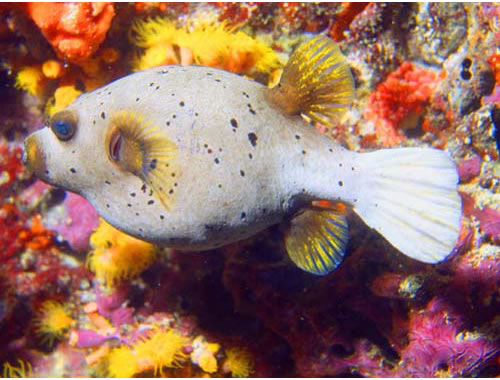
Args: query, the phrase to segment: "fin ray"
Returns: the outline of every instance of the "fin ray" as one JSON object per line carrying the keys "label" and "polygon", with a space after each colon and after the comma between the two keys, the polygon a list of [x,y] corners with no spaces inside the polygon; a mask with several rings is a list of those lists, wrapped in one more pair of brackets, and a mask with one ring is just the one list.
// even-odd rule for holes
{"label": "fin ray", "polygon": [[342,260],[346,249],[348,238],[348,227],[346,217],[328,209],[308,209],[292,219],[289,228],[285,237],[285,244],[288,253],[293,262],[300,268],[313,274],[322,275],[328,274],[338,266]]}
{"label": "fin ray", "polygon": [[267,94],[269,100],[287,114],[294,115],[301,113],[327,126],[331,126],[350,105],[354,94],[354,82],[348,64],[336,43],[324,36],[319,36],[299,46],[290,57],[288,62],[284,69],[280,82],[276,87],[268,90]]}
{"label": "fin ray", "polygon": [[445,259],[452,251],[458,239],[461,223],[461,200],[457,190],[458,177],[454,161],[443,151],[426,148],[399,148],[360,154],[359,161],[362,173],[359,177],[360,196],[353,209],[364,220],[366,224],[381,233],[390,243],[404,254],[417,260],[428,263],[436,263]]}

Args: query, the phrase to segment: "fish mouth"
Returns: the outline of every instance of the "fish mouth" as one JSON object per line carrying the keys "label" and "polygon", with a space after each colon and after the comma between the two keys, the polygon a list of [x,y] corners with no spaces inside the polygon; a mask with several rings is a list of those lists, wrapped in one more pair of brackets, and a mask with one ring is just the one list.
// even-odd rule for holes
{"label": "fish mouth", "polygon": [[45,159],[44,155],[41,150],[36,134],[32,134],[26,138],[24,142],[24,150],[22,160],[26,168],[38,176],[42,176],[45,171]]}

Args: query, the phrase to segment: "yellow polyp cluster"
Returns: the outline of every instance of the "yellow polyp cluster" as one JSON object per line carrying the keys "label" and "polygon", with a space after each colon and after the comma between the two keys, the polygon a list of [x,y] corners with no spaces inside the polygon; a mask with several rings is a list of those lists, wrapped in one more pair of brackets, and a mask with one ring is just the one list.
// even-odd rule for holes
{"label": "yellow polyp cluster", "polygon": [[225,22],[218,24],[205,22],[201,22],[191,29],[187,26],[178,29],[173,22],[165,19],[152,19],[147,21],[139,21],[132,28],[132,40],[137,46],[145,49],[144,55],[134,58],[133,64],[134,70],[139,71],[166,64],[189,64],[194,63],[198,65],[214,67],[241,74],[247,74],[252,71],[268,73],[280,67],[281,63],[277,54],[263,42],[231,27]]}
{"label": "yellow polyp cluster", "polygon": [[184,347],[188,342],[188,338],[184,337],[173,330],[163,330],[159,328],[155,328],[153,332],[148,338],[144,338],[134,345],[134,349],[138,357],[140,368],[144,370],[153,370],[156,376],[164,367],[168,367],[172,368],[181,366],[181,362],[190,356],[183,352]]}
{"label": "yellow polyp cluster", "polygon": [[7,362],[3,365],[3,378],[20,378],[33,377],[32,368],[31,364],[20,359],[18,359],[19,367],[16,367]]}
{"label": "yellow polyp cluster", "polygon": [[227,357],[223,365],[223,371],[226,373],[231,373],[233,377],[248,377],[252,374],[253,370],[253,362],[250,353],[246,349],[239,347],[233,347],[225,350],[226,356]]}
{"label": "yellow polyp cluster", "polygon": [[107,364],[107,376],[111,377],[120,378],[130,378],[139,372],[137,361],[137,357],[130,347],[126,346],[120,346],[122,347],[113,348],[108,355]]}
{"label": "yellow polyp cluster", "polygon": [[101,219],[99,226],[90,239],[90,243],[94,248],[89,255],[87,259],[87,264],[90,270],[94,272],[98,280],[109,287],[113,287],[123,281],[136,277],[156,259],[157,247],[151,244],[132,237],[116,229]]}
{"label": "yellow polyp cluster", "polygon": [[27,66],[19,71],[16,77],[15,87],[22,90],[26,91],[31,94],[38,96],[42,94],[43,90],[43,84],[44,76],[42,70],[37,66]]}
{"label": "yellow polyp cluster", "polygon": [[75,322],[70,313],[63,305],[55,301],[49,300],[44,302],[41,306],[39,314],[35,319],[36,333],[42,336],[43,341],[48,341],[49,345],[53,345],[55,340],[61,338],[64,334]]}
{"label": "yellow polyp cluster", "polygon": [[215,355],[220,349],[220,345],[216,343],[210,343],[201,335],[196,337],[193,341],[192,346],[193,350],[190,355],[193,363],[198,365],[203,371],[208,373],[212,373],[216,372],[218,367],[217,362]]}
{"label": "yellow polyp cluster", "polygon": [[46,112],[49,117],[62,110],[72,103],[81,95],[81,91],[77,90],[74,86],[69,85],[67,86],[62,86],[56,89],[54,96],[51,100],[47,103]]}
{"label": "yellow polyp cluster", "polygon": [[182,362],[190,356],[183,352],[184,346],[188,344],[189,339],[179,334],[173,330],[164,330],[156,326],[147,337],[142,338],[136,343],[131,346],[122,346],[111,350],[107,358],[107,368],[106,375],[113,377],[120,377],[124,378],[133,376],[143,372],[153,371],[155,376],[161,373],[164,368],[172,368],[181,367]]}

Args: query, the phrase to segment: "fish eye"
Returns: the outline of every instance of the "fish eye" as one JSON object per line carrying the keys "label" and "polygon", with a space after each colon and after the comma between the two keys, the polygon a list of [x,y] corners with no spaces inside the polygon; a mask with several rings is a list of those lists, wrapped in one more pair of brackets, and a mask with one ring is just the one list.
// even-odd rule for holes
{"label": "fish eye", "polygon": [[51,120],[50,127],[53,132],[59,140],[63,141],[67,141],[72,138],[76,131],[77,125],[77,121],[74,113],[67,111],[63,111],[56,114]]}
{"label": "fish eye", "polygon": [[122,133],[121,135],[120,131],[116,131],[112,136],[110,140],[109,147],[109,155],[113,161],[119,161],[120,159],[120,152],[123,138],[122,137]]}

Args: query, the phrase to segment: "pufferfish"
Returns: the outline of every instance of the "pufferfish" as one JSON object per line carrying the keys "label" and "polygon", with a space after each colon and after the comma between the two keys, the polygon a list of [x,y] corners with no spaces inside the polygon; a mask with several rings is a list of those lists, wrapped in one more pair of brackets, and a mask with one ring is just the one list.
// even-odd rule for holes
{"label": "pufferfish", "polygon": [[74,103],[52,117],[46,127],[30,135],[25,142],[25,163],[45,182],[80,194],[88,200],[107,222],[128,234],[159,245],[185,250],[208,250],[247,238],[272,225],[281,224],[285,227],[284,242],[290,259],[303,270],[320,275],[328,274],[339,265],[345,255],[349,233],[346,215],[334,204],[345,204],[403,254],[425,263],[436,263],[446,258],[456,244],[460,229],[461,201],[457,191],[457,171],[453,160],[443,151],[427,148],[403,148],[361,153],[348,151],[316,130],[303,117],[331,126],[349,106],[354,95],[354,85],[349,65],[336,44],[325,37],[317,37],[297,48],[284,68],[279,84],[272,88],[231,73],[207,67],[163,66],[129,75],[90,93],[80,96]]}

